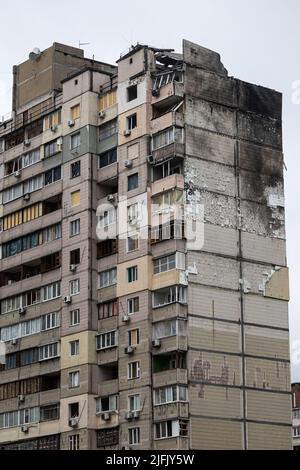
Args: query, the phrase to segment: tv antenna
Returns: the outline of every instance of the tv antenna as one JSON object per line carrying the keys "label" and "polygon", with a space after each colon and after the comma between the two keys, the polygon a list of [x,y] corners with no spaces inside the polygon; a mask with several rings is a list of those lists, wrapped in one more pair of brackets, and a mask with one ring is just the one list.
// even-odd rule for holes
{"label": "tv antenna", "polygon": [[87,45],[91,45],[90,44],[89,42],[81,42],[79,39],[79,48],[81,48],[81,46]]}

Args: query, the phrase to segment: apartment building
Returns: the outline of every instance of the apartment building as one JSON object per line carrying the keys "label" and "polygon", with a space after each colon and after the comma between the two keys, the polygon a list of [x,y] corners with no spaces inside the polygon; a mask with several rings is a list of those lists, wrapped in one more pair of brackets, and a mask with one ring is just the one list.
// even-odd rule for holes
{"label": "apartment building", "polygon": [[182,53],[137,44],[119,58],[116,66],[83,57],[83,50],[55,43],[46,51],[33,50],[26,62],[14,67],[12,118],[0,124],[0,155],[1,187],[0,334],[7,354],[0,371],[0,446],[5,449],[184,449],[288,449],[292,448],[288,312],[289,295],[285,237],[281,105],[281,93],[230,78],[218,54],[184,39]]}

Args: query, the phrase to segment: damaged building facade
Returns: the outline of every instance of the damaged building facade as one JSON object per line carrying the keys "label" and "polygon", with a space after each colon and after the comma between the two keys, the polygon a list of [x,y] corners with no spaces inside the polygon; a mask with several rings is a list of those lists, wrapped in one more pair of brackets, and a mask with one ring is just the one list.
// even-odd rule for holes
{"label": "damaged building facade", "polygon": [[[83,50],[55,43],[45,51],[34,50],[26,62],[14,67],[12,119],[0,123],[1,247],[0,274],[0,334],[5,346],[5,364],[0,365],[0,447],[7,449],[291,449],[292,443],[288,315],[289,288],[286,256],[281,115],[282,94],[229,77],[218,54],[184,39],[182,54],[138,44],[122,55],[115,66],[84,58]],[[203,207],[204,238],[201,247],[189,243],[185,224],[173,207]],[[143,203],[148,209],[146,220],[140,215]],[[108,235],[99,241],[98,229]],[[125,199],[125,209],[117,209]]]}

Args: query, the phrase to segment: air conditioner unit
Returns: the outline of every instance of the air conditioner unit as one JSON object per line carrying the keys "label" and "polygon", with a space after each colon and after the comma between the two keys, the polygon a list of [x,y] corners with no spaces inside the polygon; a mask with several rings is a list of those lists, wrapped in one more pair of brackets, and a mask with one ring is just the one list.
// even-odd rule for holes
{"label": "air conditioner unit", "polygon": [[133,413],[132,411],[128,411],[127,413],[126,411],[125,418],[126,420],[130,420],[133,419]]}
{"label": "air conditioner unit", "polygon": [[123,322],[126,323],[130,321],[130,316],[128,315],[124,315],[122,319]]}
{"label": "air conditioner unit", "polygon": [[125,160],[124,162],[124,166],[127,168],[131,168],[132,166],[132,160]]}
{"label": "air conditioner unit", "polygon": [[140,411],[138,410],[136,410],[132,412],[133,417],[134,419],[138,419],[140,416]]}
{"label": "air conditioner unit", "polygon": [[152,96],[157,97],[158,97],[160,93],[159,89],[153,89],[152,92]]}
{"label": "air conditioner unit", "polygon": [[79,418],[77,417],[73,418],[70,418],[69,421],[69,426],[74,428],[78,426]]}
{"label": "air conditioner unit", "polygon": [[23,145],[27,147],[30,146],[31,143],[29,139],[26,139],[23,143]]}
{"label": "air conditioner unit", "polygon": [[11,341],[12,346],[13,345],[17,345],[18,341],[17,338],[13,338]]}
{"label": "air conditioner unit", "polygon": [[69,127],[73,127],[75,125],[75,121],[73,120],[68,120],[68,125]]}
{"label": "air conditioner unit", "polygon": [[69,296],[65,296],[63,300],[65,302],[63,303],[70,304],[71,302],[71,297]]}
{"label": "air conditioner unit", "polygon": [[107,196],[107,201],[112,202],[115,200],[115,196],[112,194],[111,194]]}
{"label": "air conditioner unit", "polygon": [[105,111],[99,111],[98,113],[98,117],[102,119],[106,118],[105,117]]}
{"label": "air conditioner unit", "polygon": [[154,159],[153,155],[149,155],[148,157],[147,155],[147,160],[149,164],[153,164],[154,163]]}
{"label": "air conditioner unit", "polygon": [[26,312],[26,308],[25,307],[21,307],[18,309],[18,313],[21,315],[25,314]]}
{"label": "air conditioner unit", "polygon": [[58,128],[58,126],[56,125],[52,125],[50,128],[50,129],[52,132],[56,132]]}
{"label": "air conditioner unit", "polygon": [[102,420],[107,421],[109,421],[111,418],[111,416],[109,412],[106,412],[101,415]]}
{"label": "air conditioner unit", "polygon": [[77,268],[78,267],[74,264],[71,264],[69,268],[71,272],[75,272]]}
{"label": "air conditioner unit", "polygon": [[124,129],[123,135],[127,137],[131,135],[131,130],[130,129],[126,129],[125,131]]}
{"label": "air conditioner unit", "polygon": [[23,425],[21,426],[21,430],[23,433],[27,433],[29,430],[29,426],[27,425]]}
{"label": "air conditioner unit", "polygon": [[62,150],[62,143],[57,143],[56,148],[57,148],[57,152],[63,151]]}
{"label": "air conditioner unit", "polygon": [[23,198],[25,201],[29,201],[30,199],[30,193],[25,193],[27,194],[24,194]]}
{"label": "air conditioner unit", "polygon": [[19,178],[21,176],[21,172],[22,171],[18,170],[14,172],[14,176],[17,178]]}
{"label": "air conditioner unit", "polygon": [[161,345],[161,341],[158,339],[156,339],[152,341],[152,346],[155,348],[159,348]]}
{"label": "air conditioner unit", "polygon": [[18,399],[19,403],[24,403],[25,401],[25,395],[18,395]]}
{"label": "air conditioner unit", "polygon": [[129,355],[134,353],[134,352],[136,348],[132,346],[129,346],[124,349],[124,353]]}

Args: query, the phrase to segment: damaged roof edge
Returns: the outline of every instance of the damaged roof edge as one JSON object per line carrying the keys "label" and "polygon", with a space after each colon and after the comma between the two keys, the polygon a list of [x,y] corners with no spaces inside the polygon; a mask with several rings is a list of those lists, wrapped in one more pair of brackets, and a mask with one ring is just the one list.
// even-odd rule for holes
{"label": "damaged roof edge", "polygon": [[221,57],[220,54],[190,41],[183,39],[182,45],[183,55],[183,60],[187,63],[216,73],[224,77],[228,77],[228,72],[221,61]]}

